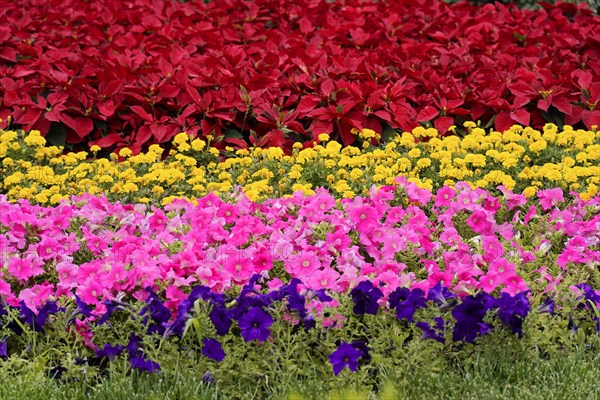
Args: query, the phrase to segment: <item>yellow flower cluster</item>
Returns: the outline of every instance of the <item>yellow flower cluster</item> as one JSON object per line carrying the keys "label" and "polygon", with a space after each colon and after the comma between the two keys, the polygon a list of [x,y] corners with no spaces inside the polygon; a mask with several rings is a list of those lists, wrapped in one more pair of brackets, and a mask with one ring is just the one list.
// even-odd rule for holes
{"label": "yellow flower cluster", "polygon": [[600,132],[579,130],[566,126],[560,131],[555,125],[547,124],[542,131],[516,126],[505,132],[487,132],[472,123],[467,123],[468,133],[465,137],[451,136],[439,137],[436,129],[419,127],[410,132],[405,132],[385,144],[375,145],[381,137],[368,129],[358,133],[364,145],[343,147],[323,133],[314,147],[303,149],[298,143],[290,156],[278,148],[230,150],[227,158],[219,158],[219,151],[201,139],[193,139],[183,132],[174,138],[172,149],[166,158],[162,158],[164,149],[157,145],[150,146],[148,152],[135,155],[128,149],[121,149],[118,156],[113,153],[109,159],[95,157],[100,148],[93,146],[89,153],[83,152],[63,154],[63,148],[48,146],[37,130],[29,133],[0,130],[0,191],[12,201],[22,198],[43,204],[55,204],[69,195],[88,193],[103,194],[113,201],[132,201],[163,205],[177,198],[195,199],[212,191],[218,194],[228,193],[238,185],[251,200],[260,201],[269,197],[289,195],[298,190],[311,195],[317,187],[324,187],[340,198],[367,194],[370,187],[393,184],[396,176],[403,175],[420,186],[431,190],[460,181],[468,181],[478,188],[493,189],[500,185],[532,197],[540,189],[559,187],[580,192],[584,198],[595,196],[600,185]]}

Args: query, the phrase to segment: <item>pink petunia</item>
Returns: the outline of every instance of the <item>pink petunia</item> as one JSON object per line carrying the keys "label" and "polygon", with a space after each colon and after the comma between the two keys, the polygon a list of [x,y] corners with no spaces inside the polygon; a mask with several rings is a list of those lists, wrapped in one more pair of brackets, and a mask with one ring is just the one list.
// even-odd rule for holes
{"label": "pink petunia", "polygon": [[505,292],[513,296],[520,292],[524,291],[528,289],[527,283],[519,276],[515,274],[511,276],[504,280],[505,289],[504,287],[500,292]]}
{"label": "pink petunia", "polygon": [[482,211],[474,211],[471,216],[467,219],[466,224],[476,233],[486,235],[490,235],[494,232],[492,230],[493,227],[493,223],[489,221],[486,213]]}
{"label": "pink petunia", "polygon": [[321,267],[321,263],[315,252],[310,250],[301,250],[299,253],[291,257],[288,264],[286,268],[290,273],[297,277],[309,277],[314,273]]}
{"label": "pink petunia", "polygon": [[13,257],[9,260],[8,265],[8,270],[12,276],[16,278],[21,281],[27,281],[29,278],[43,274],[45,272],[42,267],[43,263],[40,262],[37,258],[32,255],[30,255],[23,259],[19,257]]}
{"label": "pink petunia", "polygon": [[486,293],[490,293],[496,289],[500,283],[500,280],[497,275],[492,273],[489,273],[480,278],[480,286]]}
{"label": "pink petunia", "polygon": [[449,207],[454,199],[456,192],[452,187],[445,186],[438,190],[436,196],[434,204],[437,207]]}
{"label": "pink petunia", "polygon": [[561,188],[555,188],[551,189],[541,190],[537,192],[537,196],[539,197],[541,206],[544,211],[546,211],[557,205],[564,200],[563,192]]}
{"label": "pink petunia", "polygon": [[337,283],[337,279],[341,276],[338,272],[331,268],[325,268],[316,271],[311,275],[308,278],[306,282],[306,286],[311,289],[315,290],[326,289],[334,291],[339,291],[339,286]]}

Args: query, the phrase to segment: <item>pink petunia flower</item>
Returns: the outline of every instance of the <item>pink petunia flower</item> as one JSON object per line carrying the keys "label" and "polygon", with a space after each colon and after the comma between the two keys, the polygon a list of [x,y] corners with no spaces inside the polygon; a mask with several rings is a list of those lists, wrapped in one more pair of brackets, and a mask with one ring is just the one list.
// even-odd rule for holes
{"label": "pink petunia flower", "polygon": [[437,207],[449,207],[454,199],[456,192],[452,187],[445,186],[438,190],[436,196],[434,204]]}
{"label": "pink petunia flower", "polygon": [[541,190],[537,192],[537,196],[539,197],[541,206],[544,211],[546,211],[557,205],[564,200],[563,192],[561,188],[553,188],[551,189]]}

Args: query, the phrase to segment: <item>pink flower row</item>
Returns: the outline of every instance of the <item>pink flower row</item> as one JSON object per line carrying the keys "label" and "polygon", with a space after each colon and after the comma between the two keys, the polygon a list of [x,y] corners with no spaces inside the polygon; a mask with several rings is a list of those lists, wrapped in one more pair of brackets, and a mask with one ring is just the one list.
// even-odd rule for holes
{"label": "pink flower row", "polygon": [[514,293],[533,288],[550,292],[572,268],[596,266],[600,261],[600,196],[584,201],[559,189],[542,190],[534,202],[500,187],[501,196],[460,183],[454,188],[444,187],[434,194],[398,177],[399,185],[373,189],[368,197],[337,201],[323,188],[310,198],[298,192],[291,198],[271,199],[261,204],[252,202],[242,194],[235,194],[231,204],[212,194],[198,200],[197,206],[181,199],[162,209],[149,209],[144,205],[112,204],[104,198],[86,195],[62,202],[58,207],[43,207],[23,201],[13,205],[0,195],[0,295],[14,306],[22,300],[35,311],[47,300],[75,294],[102,313],[102,301],[130,295],[142,300],[147,297],[146,287],[164,291],[168,306],[174,310],[186,294],[186,287],[202,284],[220,292],[245,284],[254,273],[271,276],[269,287],[275,288],[290,277],[297,277],[309,288],[345,292],[367,278],[382,289],[385,298],[398,287],[421,288],[426,292],[440,281],[460,297],[478,290]]}

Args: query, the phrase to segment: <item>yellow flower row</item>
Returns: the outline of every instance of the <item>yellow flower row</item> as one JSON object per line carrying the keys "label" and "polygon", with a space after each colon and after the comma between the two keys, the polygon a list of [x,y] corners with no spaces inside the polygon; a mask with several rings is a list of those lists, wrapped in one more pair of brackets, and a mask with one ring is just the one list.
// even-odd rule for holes
{"label": "yellow flower row", "polygon": [[370,187],[393,184],[396,176],[403,175],[420,186],[432,190],[461,180],[489,190],[501,185],[531,197],[540,189],[556,187],[580,192],[584,198],[595,196],[600,185],[600,132],[575,130],[566,125],[561,131],[553,124],[547,124],[542,131],[516,126],[505,132],[487,132],[472,123],[466,123],[469,133],[464,137],[452,136],[438,137],[436,129],[419,127],[410,132],[405,132],[385,144],[379,144],[380,135],[368,129],[356,133],[363,140],[360,147],[343,147],[322,133],[314,147],[305,149],[297,142],[291,155],[287,155],[279,148],[226,149],[225,157],[220,157],[219,151],[204,141],[181,133],[174,138],[173,147],[168,156],[162,160],[164,149],[157,145],[152,145],[146,153],[135,155],[128,149],[120,149],[119,156],[112,154],[109,159],[95,157],[100,148],[93,146],[90,154],[83,152],[63,154],[63,148],[48,146],[39,132],[0,131],[0,193],[5,193],[12,202],[22,198],[43,204],[55,204],[68,195],[85,193],[104,194],[111,200],[132,201],[164,205],[179,197],[191,199],[210,193],[228,193],[238,184],[249,198],[257,202],[268,197],[291,195],[295,190],[310,194],[318,187],[324,187],[340,198],[366,194]]}

